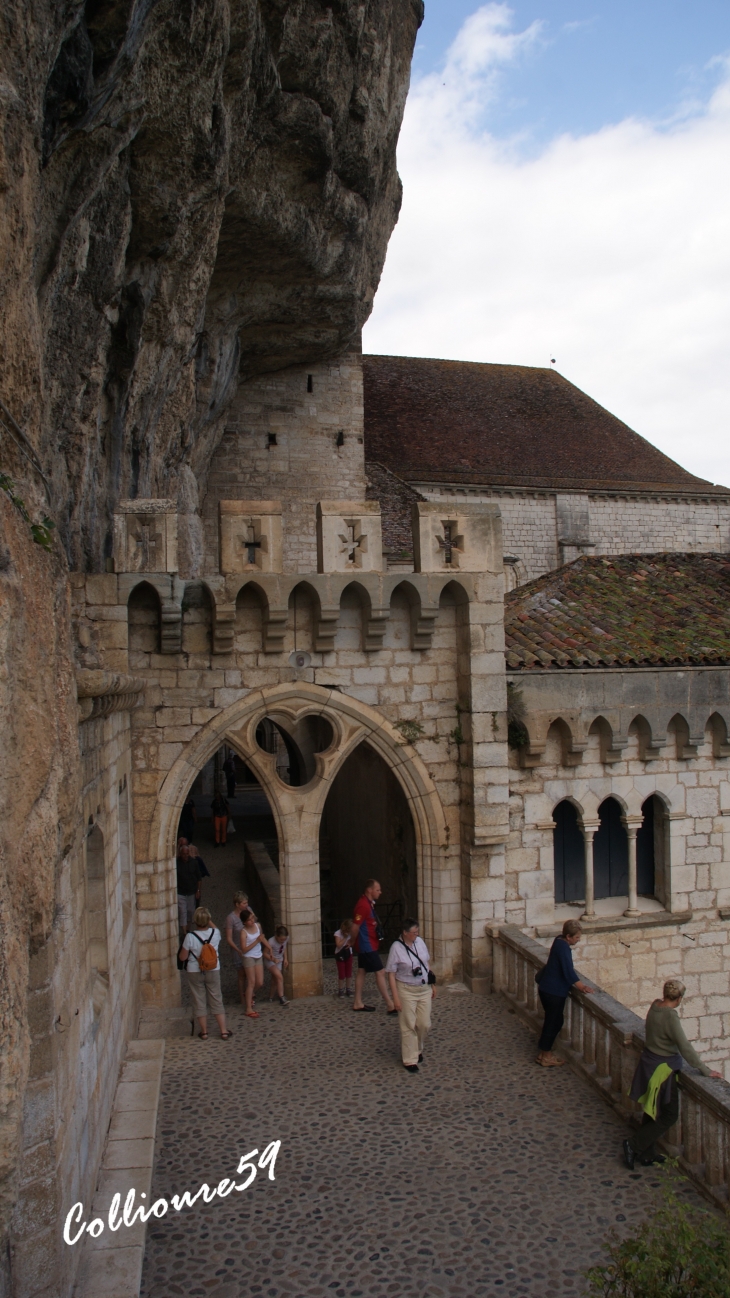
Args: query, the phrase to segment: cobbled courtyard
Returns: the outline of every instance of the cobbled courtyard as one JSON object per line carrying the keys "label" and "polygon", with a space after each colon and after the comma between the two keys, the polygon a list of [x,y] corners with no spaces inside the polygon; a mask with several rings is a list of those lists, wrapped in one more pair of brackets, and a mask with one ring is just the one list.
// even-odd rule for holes
{"label": "cobbled courtyard", "polygon": [[247,1020],[236,1006],[229,1007],[233,1038],[224,1044],[213,1027],[210,1038],[167,1042],[152,1197],[168,1196],[234,1175],[241,1155],[281,1139],[274,1183],[261,1171],[250,1189],[149,1222],[142,1291],[143,1298],[244,1298],[249,1297],[371,1298],[461,1295],[584,1295],[583,1271],[600,1257],[600,1242],[610,1228],[626,1229],[650,1208],[659,1182],[648,1168],[630,1175],[619,1161],[623,1124],[568,1068],[545,1070],[536,1067],[533,1037],[497,999],[442,988],[434,1004],[434,1024],[421,1072],[411,1076],[400,1067],[398,1028],[380,1003],[376,1014],[353,1014],[350,1002],[336,1000],[334,965],[327,969],[326,996],[293,1002],[287,1009],[264,1000],[259,1021]]}

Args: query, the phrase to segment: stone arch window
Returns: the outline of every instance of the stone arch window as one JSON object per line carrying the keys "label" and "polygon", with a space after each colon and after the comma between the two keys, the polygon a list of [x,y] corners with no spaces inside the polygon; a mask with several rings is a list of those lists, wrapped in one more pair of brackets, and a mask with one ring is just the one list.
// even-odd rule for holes
{"label": "stone arch window", "polygon": [[330,746],[333,736],[332,727],[326,719],[318,715],[308,715],[295,724],[284,724],[267,716],[259,724],[256,731],[256,741],[262,751],[274,756],[276,760],[276,772],[282,782],[293,787],[300,787],[309,783],[316,773],[316,754],[324,751]]}
{"label": "stone arch window", "polygon": [[655,897],[664,902],[668,894],[669,874],[669,819],[667,809],[661,798],[656,795],[652,795],[642,803],[642,823],[637,834],[637,891],[639,895]]}
{"label": "stone arch window", "polygon": [[133,868],[130,847],[130,825],[129,792],[126,774],[119,785],[118,808],[118,827],[119,861],[122,889],[123,923],[126,931],[132,913],[134,898],[134,889]]}
{"label": "stone arch window", "polygon": [[553,831],[554,866],[554,891],[556,904],[583,900],[585,896],[585,844],[576,805],[568,800],[563,800],[554,808],[553,817],[555,827]]}
{"label": "stone arch window", "polygon": [[[161,605],[158,593],[149,582],[140,582],[130,593],[128,604],[128,649],[131,654],[156,654],[160,652],[161,625]],[[145,666],[145,662],[133,661],[130,666]]]}
{"label": "stone arch window", "polygon": [[86,840],[86,877],[87,929],[92,975],[92,994],[95,1016],[100,1014],[109,985],[108,915],[107,904],[106,870],[104,836],[98,825],[94,825],[90,830]]}
{"label": "stone arch window", "polygon": [[622,819],[623,813],[621,805],[614,797],[608,797],[599,807],[599,828],[595,835],[593,847],[594,881],[595,899],[628,895],[628,837]]}

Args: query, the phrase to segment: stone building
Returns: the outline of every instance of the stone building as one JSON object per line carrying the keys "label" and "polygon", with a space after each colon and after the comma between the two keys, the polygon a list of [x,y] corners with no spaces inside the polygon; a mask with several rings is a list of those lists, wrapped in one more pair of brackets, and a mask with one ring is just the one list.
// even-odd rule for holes
{"label": "stone building", "polygon": [[223,4],[54,8],[41,22],[14,0],[3,10],[3,268],[2,476],[0,818],[0,918],[6,955],[0,1005],[8,1036],[0,1060],[0,1294],[20,1298],[69,1298],[79,1255],[62,1243],[58,1221],[96,1188],[125,1044],[139,1033],[163,1035],[181,1025],[175,854],[181,809],[189,792],[209,800],[225,750],[234,754],[242,787],[265,808],[270,830],[246,850],[258,907],[291,929],[290,994],[318,993],[329,933],[370,873],[381,875],[386,926],[416,909],[441,978],[490,990],[492,926],[508,920],[545,939],[565,913],[588,914],[583,966],[629,1005],[642,1009],[664,972],[683,974],[704,1056],[729,1070],[730,956],[725,938],[730,900],[727,563],[730,492],[689,475],[552,371],[361,355],[357,338],[372,304],[400,197],[395,154],[421,0],[343,0],[338,7]]}

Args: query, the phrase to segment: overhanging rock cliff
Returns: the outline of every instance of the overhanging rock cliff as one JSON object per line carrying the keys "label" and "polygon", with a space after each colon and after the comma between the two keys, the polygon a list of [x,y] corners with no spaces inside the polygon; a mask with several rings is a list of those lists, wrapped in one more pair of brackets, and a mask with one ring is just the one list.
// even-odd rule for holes
{"label": "overhanging rock cliff", "polygon": [[54,509],[72,568],[94,567],[110,545],[110,513],[118,496],[177,495],[182,512],[193,513],[237,378],[336,354],[354,338],[369,314],[401,198],[395,152],[423,0],[202,0],[90,0],[33,9],[11,0],[2,17],[4,127],[0,149],[3,215],[0,248],[8,266],[2,395],[18,421],[27,429],[52,477]]}

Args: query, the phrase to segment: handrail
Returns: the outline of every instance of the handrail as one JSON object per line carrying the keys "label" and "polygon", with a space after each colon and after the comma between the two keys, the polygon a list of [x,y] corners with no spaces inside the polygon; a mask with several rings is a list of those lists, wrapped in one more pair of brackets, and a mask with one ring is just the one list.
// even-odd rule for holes
{"label": "handrail", "polygon": [[[593,995],[572,991],[566,1003],[565,1023],[557,1045],[574,1071],[594,1086],[622,1116],[630,1120],[641,1113],[628,1094],[638,1060],[645,1043],[644,1024],[639,1017],[597,986]],[[681,1075],[682,1102],[679,1121],[662,1144],[696,1186],[715,1204],[726,1204],[730,1196],[730,1084],[685,1071]],[[546,948],[513,925],[489,925],[486,930],[492,946],[492,990],[501,994],[520,1019],[538,1032],[542,1022],[542,1011],[533,975],[546,963]]]}

